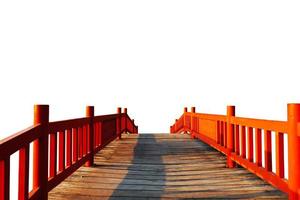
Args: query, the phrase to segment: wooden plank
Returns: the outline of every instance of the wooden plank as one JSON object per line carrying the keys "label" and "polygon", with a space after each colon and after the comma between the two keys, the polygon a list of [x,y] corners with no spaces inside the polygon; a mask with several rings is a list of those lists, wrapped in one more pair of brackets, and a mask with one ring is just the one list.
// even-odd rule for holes
{"label": "wooden plank", "polygon": [[238,198],[257,199],[263,198],[272,199],[287,199],[287,195],[281,192],[243,168],[236,168],[230,169],[225,167],[226,159],[224,155],[198,140],[191,140],[188,135],[176,134],[141,134],[139,135],[123,135],[122,140],[115,140],[102,150],[95,155],[95,167],[82,167],[49,193],[49,199],[60,199],[64,200],[75,199],[149,199],[170,199],[193,198],[211,198],[234,199]]}

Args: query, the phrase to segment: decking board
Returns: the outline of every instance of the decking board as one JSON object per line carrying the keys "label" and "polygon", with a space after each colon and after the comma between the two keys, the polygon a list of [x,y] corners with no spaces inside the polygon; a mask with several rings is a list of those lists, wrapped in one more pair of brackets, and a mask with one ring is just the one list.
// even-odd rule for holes
{"label": "decking board", "polygon": [[226,168],[226,157],[212,148],[200,141],[190,139],[188,135],[172,134],[140,134],[138,135],[124,135],[123,139],[114,141],[96,155],[95,156],[95,167],[82,167],[49,193],[49,200],[75,200],[88,199],[86,200],[107,199],[111,200],[126,199],[134,200],[137,199],[210,199],[235,199],[239,198],[250,199],[287,199],[287,195],[281,192],[243,168],[238,168],[230,169]]}

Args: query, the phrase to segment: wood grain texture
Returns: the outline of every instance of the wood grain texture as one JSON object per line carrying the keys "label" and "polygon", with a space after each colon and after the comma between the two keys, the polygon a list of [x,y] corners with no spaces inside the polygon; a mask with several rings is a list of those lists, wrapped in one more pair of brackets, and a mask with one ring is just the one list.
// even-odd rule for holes
{"label": "wood grain texture", "polygon": [[191,140],[189,135],[171,134],[140,134],[138,135],[124,135],[121,140],[115,140],[95,156],[95,166],[91,167],[82,167],[49,193],[49,200],[91,200],[106,199],[113,200],[126,199],[130,200],[141,199],[287,199],[287,195],[281,192],[243,168],[226,169],[226,157],[209,146],[197,140]]}

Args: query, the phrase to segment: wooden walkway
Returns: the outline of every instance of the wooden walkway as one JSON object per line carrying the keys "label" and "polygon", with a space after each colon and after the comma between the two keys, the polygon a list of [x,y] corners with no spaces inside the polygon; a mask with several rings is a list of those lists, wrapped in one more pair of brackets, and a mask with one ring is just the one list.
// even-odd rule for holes
{"label": "wooden walkway", "polygon": [[122,140],[117,140],[113,142],[95,156],[95,166],[90,168],[86,167],[82,167],[49,193],[49,199],[73,200],[126,199],[130,200],[141,199],[235,199],[287,199],[287,195],[279,191],[243,168],[239,168],[229,169],[225,167],[226,157],[207,145],[197,140],[191,140],[188,135],[172,134],[142,134],[138,135],[124,135]]}

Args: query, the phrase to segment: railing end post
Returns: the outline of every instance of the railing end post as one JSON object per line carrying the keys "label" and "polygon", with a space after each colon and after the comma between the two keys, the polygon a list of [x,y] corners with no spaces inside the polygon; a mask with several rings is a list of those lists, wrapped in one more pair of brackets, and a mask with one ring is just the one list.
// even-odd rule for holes
{"label": "railing end post", "polygon": [[299,152],[300,144],[300,138],[298,135],[298,125],[300,122],[300,104],[292,103],[291,103],[287,105],[287,114],[288,136],[288,173],[289,199],[295,200],[293,199],[299,199],[300,195],[298,193],[300,192],[298,192],[300,188],[300,150]]}
{"label": "railing end post", "polygon": [[196,112],[196,107],[191,107],[191,112],[194,113]]}
{"label": "railing end post", "polygon": [[[118,107],[117,110],[118,117],[116,119],[116,130],[118,139],[121,139],[122,135],[122,129],[121,131],[122,127],[122,108],[120,107]],[[125,109],[126,109],[126,113],[127,112],[127,108],[126,108],[124,108],[124,112],[125,114]],[[125,120],[125,124],[127,123]]]}
{"label": "railing end post", "polygon": [[184,113],[188,112],[188,108],[186,107],[184,107]]}
{"label": "railing end post", "polygon": [[49,121],[49,105],[34,105],[34,125],[40,125],[41,127],[41,136],[33,142],[33,189],[41,188],[40,189],[40,198],[43,199],[47,200],[48,198],[48,190],[47,186],[48,182],[48,137],[49,127],[48,129]]}

